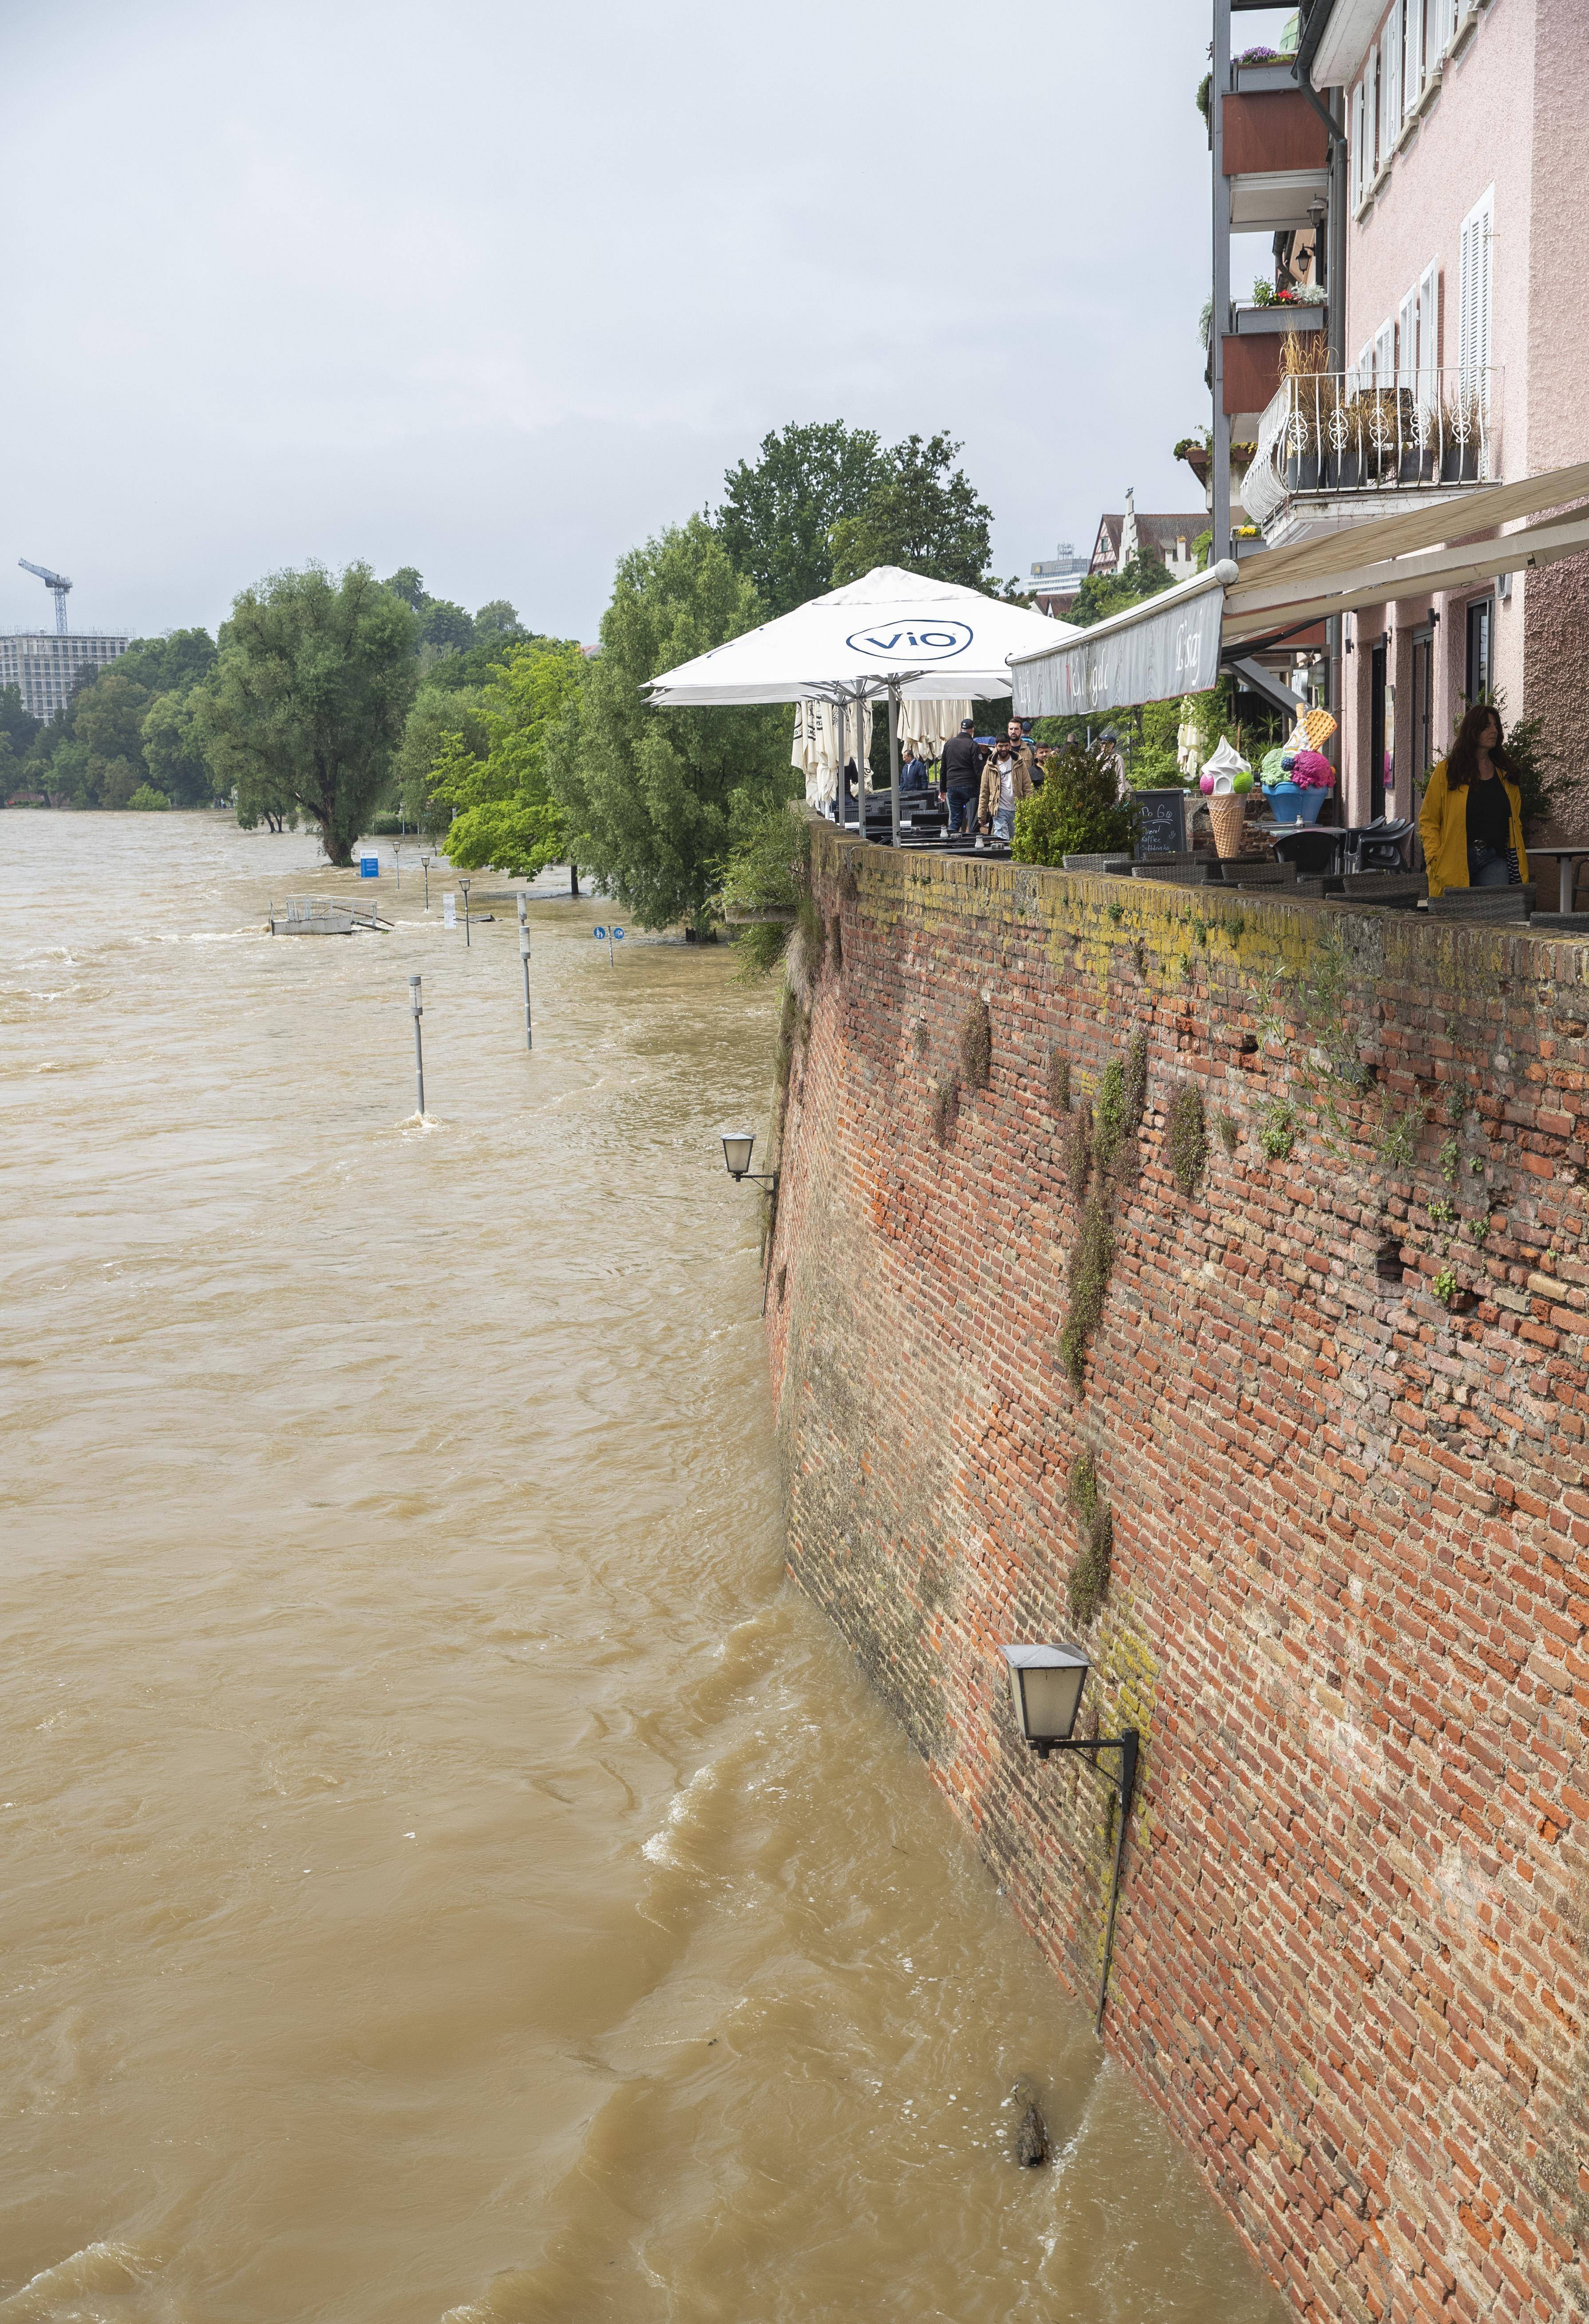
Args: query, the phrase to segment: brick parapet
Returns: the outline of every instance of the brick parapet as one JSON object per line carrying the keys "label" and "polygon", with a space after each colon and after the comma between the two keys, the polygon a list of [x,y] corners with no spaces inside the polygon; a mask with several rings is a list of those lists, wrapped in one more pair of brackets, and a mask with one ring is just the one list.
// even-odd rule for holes
{"label": "brick parapet", "polygon": [[[1067,1599],[1077,1544],[1066,1487],[1076,1453],[1090,1449],[1114,1517],[1112,1588],[1086,1638],[1098,1669],[1088,1696],[1105,1732],[1132,1718],[1144,1731],[1143,1780],[1130,1836],[1106,2039],[1186,2140],[1260,2262],[1308,2318],[1567,2317],[1589,2308],[1589,2043],[1584,2027],[1589,1818],[1589,1263],[1582,1237],[1589,1177],[1589,952],[1523,935],[977,861],[896,854],[813,828],[812,893],[839,937],[803,990],[783,1120],[767,1329],[787,1482],[790,1569],[857,1651],[1062,1981],[1090,2001],[1099,1969],[1109,1852],[1109,1788],[1076,1759],[1038,1764],[1013,1735],[1000,1642],[1078,1635]],[[1114,1206],[1116,1256],[1080,1393],[1058,1353],[1077,1222],[1049,1070],[1058,1049],[1082,1099],[1138,1030],[1148,1037],[1148,1114]],[[960,1022],[979,995],[992,1014],[993,1070],[936,1143],[932,1098],[956,1073]],[[1183,1081],[1201,1089],[1210,1131],[1206,1174],[1183,1195],[1167,1152],[1166,1107]]]}

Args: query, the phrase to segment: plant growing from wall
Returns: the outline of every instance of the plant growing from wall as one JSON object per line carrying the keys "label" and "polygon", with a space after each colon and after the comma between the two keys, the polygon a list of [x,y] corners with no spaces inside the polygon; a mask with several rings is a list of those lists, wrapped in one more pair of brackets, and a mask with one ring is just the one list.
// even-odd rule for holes
{"label": "plant growing from wall", "polygon": [[1086,1192],[1092,1168],[1093,1120],[1092,1108],[1084,1102],[1071,1113],[1066,1134],[1065,1153],[1066,1176],[1073,1198],[1079,1203]]}
{"label": "plant growing from wall", "polygon": [[934,1142],[941,1148],[949,1145],[957,1123],[961,1092],[958,1076],[952,1076],[946,1082],[934,1084],[929,1102],[929,1125]]}
{"label": "plant growing from wall", "polygon": [[1069,1114],[1071,1104],[1071,1077],[1069,1058],[1057,1047],[1050,1054],[1049,1064],[1048,1090],[1050,1103],[1057,1115]]}
{"label": "plant growing from wall", "polygon": [[1073,1618],[1084,1627],[1093,1622],[1107,1592],[1110,1577],[1113,1535],[1112,1509],[1099,1489],[1094,1454],[1083,1451],[1073,1462],[1067,1494],[1077,1529],[1081,1552],[1068,1576],[1069,1606]]}
{"label": "plant growing from wall", "polygon": [[1270,1160],[1283,1160],[1291,1154],[1296,1138],[1296,1116],[1294,1108],[1287,1100],[1276,1099],[1266,1108],[1259,1140],[1262,1151]]}
{"label": "plant growing from wall", "polygon": [[972,1002],[962,1019],[959,1030],[959,1051],[964,1085],[975,1092],[988,1088],[991,1076],[992,1035],[990,1012],[986,1002],[979,998]]}
{"label": "plant growing from wall", "polygon": [[[1080,1393],[1085,1385],[1086,1353],[1099,1323],[1115,1253],[1114,1204],[1119,1185],[1129,1176],[1135,1158],[1137,1136],[1147,1103],[1147,1038],[1141,1030],[1132,1037],[1123,1059],[1112,1060],[1100,1080],[1091,1141],[1092,1191],[1086,1197],[1068,1269],[1069,1309],[1058,1340],[1058,1351],[1073,1387]],[[1076,1172],[1071,1171],[1072,1190],[1080,1193]],[[1075,1119],[1079,1122],[1088,1110],[1082,1108]]]}
{"label": "plant growing from wall", "polygon": [[1238,1148],[1240,1139],[1240,1127],[1234,1116],[1227,1110],[1222,1110],[1215,1115],[1215,1126],[1223,1147],[1227,1157],[1233,1158]]}
{"label": "plant growing from wall", "polygon": [[1189,1199],[1195,1193],[1206,1166],[1208,1151],[1206,1120],[1201,1090],[1196,1080],[1180,1083],[1171,1100],[1167,1120],[1167,1143],[1172,1171],[1180,1192]]}

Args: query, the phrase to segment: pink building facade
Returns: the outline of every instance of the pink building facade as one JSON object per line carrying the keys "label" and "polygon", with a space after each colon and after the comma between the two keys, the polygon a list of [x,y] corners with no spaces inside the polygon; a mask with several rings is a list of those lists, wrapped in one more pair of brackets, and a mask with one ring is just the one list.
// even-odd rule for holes
{"label": "pink building facade", "polygon": [[[1314,88],[1335,101],[1346,127],[1345,346],[1333,356],[1349,385],[1418,435],[1423,497],[1448,475],[1471,522],[1453,524],[1452,540],[1483,536],[1484,484],[1516,481],[1589,457],[1589,274],[1580,244],[1589,208],[1589,0],[1315,0],[1328,14],[1310,64]],[[1417,785],[1445,749],[1469,698],[1498,690],[1509,720],[1538,713],[1566,774],[1584,772],[1578,798],[1558,803],[1557,823],[1589,825],[1589,557],[1473,587],[1361,610],[1344,617],[1339,674],[1345,821],[1416,811]],[[1341,527],[1386,512],[1380,489],[1337,496],[1328,520]]]}

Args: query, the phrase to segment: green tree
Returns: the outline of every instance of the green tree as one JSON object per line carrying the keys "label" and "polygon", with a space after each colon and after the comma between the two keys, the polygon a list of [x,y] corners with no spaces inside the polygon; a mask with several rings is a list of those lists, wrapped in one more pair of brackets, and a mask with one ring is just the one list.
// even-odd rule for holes
{"label": "green tree", "polygon": [[276,574],[236,597],[231,619],[221,629],[219,659],[198,702],[200,744],[219,781],[238,790],[239,813],[285,814],[288,805],[318,825],[328,859],[344,866],[389,773],[418,681],[415,651],[416,616],[401,597],[376,582],[367,564],[354,564],[337,579],[318,565]]}
{"label": "green tree", "polygon": [[914,433],[889,451],[882,473],[871,484],[860,511],[836,522],[832,537],[834,584],[838,585],[859,578],[876,566],[897,566],[930,577],[974,588],[990,587],[990,511],[961,470],[951,466],[962,446],[942,431],[925,440]]}
{"label": "green tree", "polygon": [[159,638],[134,640],[111,668],[135,679],[152,695],[168,692],[183,692],[207,677],[215,665],[217,648],[207,631],[199,628],[172,631]]}
{"label": "green tree", "polygon": [[141,727],[143,754],[152,785],[165,794],[169,802],[186,808],[209,804],[216,791],[202,743],[195,687],[158,693],[149,706]]}
{"label": "green tree", "polygon": [[72,700],[71,726],[74,738],[86,745],[91,756],[107,761],[118,757],[143,763],[142,725],[152,698],[150,689],[116,662],[103,670]]}
{"label": "green tree", "polygon": [[524,628],[515,609],[507,600],[494,600],[480,607],[474,617],[474,626],[476,641],[482,643],[496,641],[504,644],[526,641],[530,634]]}
{"label": "green tree", "polygon": [[19,686],[14,683],[0,687],[0,732],[5,733],[16,759],[23,758],[43,730],[42,724],[24,708]]}
{"label": "green tree", "polygon": [[584,682],[587,667],[577,643],[540,641],[512,649],[481,698],[479,713],[489,740],[484,757],[470,749],[462,733],[448,734],[430,778],[435,797],[457,814],[446,833],[448,858],[462,870],[485,865],[529,879],[566,853],[565,819],[548,779],[548,746],[552,735],[569,714]]}
{"label": "green tree", "polygon": [[832,534],[841,520],[860,515],[873,490],[886,475],[889,457],[872,429],[851,429],[837,421],[788,426],[763,438],[756,463],[741,462],[725,475],[725,500],[714,517],[723,543],[736,568],[753,581],[769,618],[781,615],[834,586]]}
{"label": "green tree", "polygon": [[164,792],[144,781],[134,790],[126,804],[133,809],[142,811],[164,811],[170,808],[171,802]]}
{"label": "green tree", "polygon": [[790,791],[788,713],[783,708],[649,709],[640,689],[650,678],[756,625],[765,615],[753,583],[735,569],[714,525],[697,515],[624,557],[601,629],[601,647],[568,713],[547,741],[550,789],[566,813],[570,853],[645,927],[684,921],[704,929],[710,920],[709,897],[731,837],[736,800],[779,787]]}
{"label": "green tree", "polygon": [[1087,627],[1170,587],[1173,579],[1161,558],[1150,550],[1137,550],[1118,574],[1089,574],[1084,577],[1075,602],[1064,618],[1076,626]]}
{"label": "green tree", "polygon": [[1118,798],[1118,776],[1113,747],[1098,742],[1090,750],[1074,742],[1048,760],[1043,787],[1017,806],[1012,855],[1017,861],[1058,866],[1066,854],[1128,852],[1134,846],[1140,812],[1135,801]]}
{"label": "green tree", "polygon": [[403,735],[393,760],[395,785],[404,817],[434,838],[448,829],[452,809],[436,793],[433,776],[449,738],[459,741],[471,757],[482,761],[490,748],[491,737],[482,713],[483,688],[450,689],[430,678],[420,686],[407,716]]}

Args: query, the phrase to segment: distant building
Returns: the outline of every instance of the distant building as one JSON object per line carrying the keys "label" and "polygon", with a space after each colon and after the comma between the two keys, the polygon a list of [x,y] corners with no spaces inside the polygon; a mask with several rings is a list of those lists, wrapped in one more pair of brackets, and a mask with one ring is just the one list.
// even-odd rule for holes
{"label": "distant building", "polygon": [[1071,542],[1059,542],[1055,558],[1034,561],[1030,567],[1030,593],[1037,611],[1063,619],[1089,568],[1086,558],[1076,555]]}
{"label": "distant building", "polygon": [[87,666],[96,672],[126,651],[131,641],[128,636],[94,632],[58,633],[39,631],[0,634],[0,687],[18,686],[25,710],[44,722],[68,702],[79,672]]}
{"label": "distant building", "polygon": [[1140,513],[1135,510],[1133,490],[1128,487],[1124,512],[1104,514],[1101,519],[1088,570],[1095,575],[1121,573],[1133,555],[1144,550],[1158,552],[1174,581],[1189,578],[1196,570],[1196,541],[1208,527],[1206,511],[1164,514]]}

